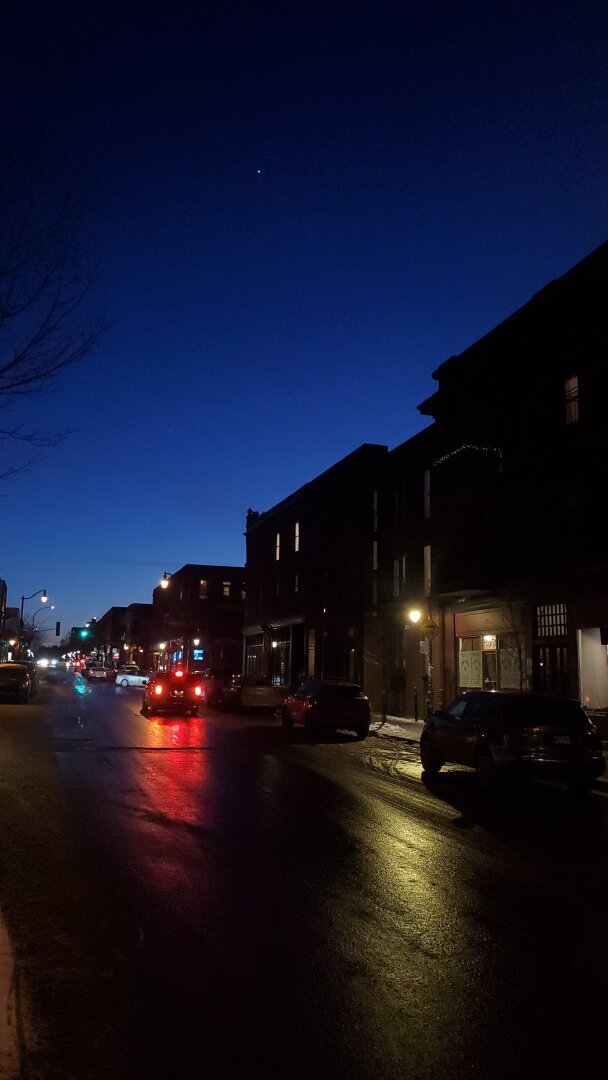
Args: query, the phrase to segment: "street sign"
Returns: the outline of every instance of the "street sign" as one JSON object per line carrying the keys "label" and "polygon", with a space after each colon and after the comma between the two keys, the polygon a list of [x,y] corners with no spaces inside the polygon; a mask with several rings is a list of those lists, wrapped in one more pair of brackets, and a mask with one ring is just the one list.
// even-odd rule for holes
{"label": "street sign", "polygon": [[428,640],[431,641],[440,633],[440,628],[430,616],[420,625],[420,629]]}

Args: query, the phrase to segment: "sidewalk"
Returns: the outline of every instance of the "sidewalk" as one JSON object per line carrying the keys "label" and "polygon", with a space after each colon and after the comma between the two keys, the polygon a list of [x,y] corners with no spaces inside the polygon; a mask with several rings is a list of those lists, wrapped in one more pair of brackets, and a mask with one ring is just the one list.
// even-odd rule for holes
{"label": "sidewalk", "polygon": [[[419,743],[421,734],[424,724],[424,720],[416,721],[412,718],[406,718],[388,715],[383,723],[381,714],[372,714],[372,720],[370,728],[370,736],[381,738],[396,738],[408,743]],[[608,791],[608,768],[606,773],[595,781],[595,786],[603,791]],[[602,744],[604,755],[608,764],[608,741],[602,739]]]}

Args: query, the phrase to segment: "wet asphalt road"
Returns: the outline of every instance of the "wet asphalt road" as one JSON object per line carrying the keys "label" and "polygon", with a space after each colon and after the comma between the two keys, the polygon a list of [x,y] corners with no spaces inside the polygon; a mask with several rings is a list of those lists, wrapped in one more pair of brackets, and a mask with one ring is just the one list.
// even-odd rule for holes
{"label": "wet asphalt road", "polygon": [[140,692],[68,678],[46,688],[32,707],[0,706],[0,902],[17,954],[25,1075],[33,1078],[259,1076],[290,1078],[505,1077],[595,1075],[605,1064],[607,944],[608,799],[596,793],[585,807],[559,788],[534,789],[506,804],[481,797],[471,774],[455,769],[439,776],[429,790],[422,782],[416,747],[375,737],[358,744],[348,737],[313,743],[305,735],[284,733],[272,717],[234,717],[209,710],[196,719],[142,717]]}

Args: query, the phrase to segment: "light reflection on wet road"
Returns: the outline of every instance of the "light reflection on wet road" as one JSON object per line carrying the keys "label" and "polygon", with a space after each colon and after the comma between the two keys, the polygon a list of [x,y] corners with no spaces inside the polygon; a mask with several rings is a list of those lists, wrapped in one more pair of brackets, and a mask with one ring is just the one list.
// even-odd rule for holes
{"label": "light reflection on wet road", "polygon": [[59,688],[51,725],[61,773],[108,874],[109,896],[116,881],[140,976],[140,1006],[135,1026],[148,1076],[199,1076],[205,1064],[212,1076],[243,1076],[244,1070],[288,1078],[526,1076],[572,1066],[581,1042],[592,1061],[598,1000],[591,972],[607,951],[601,932],[606,881],[606,803],[596,798],[588,810],[576,811],[561,791],[534,793],[516,810],[490,806],[479,797],[471,777],[456,769],[438,777],[431,792],[422,785],[415,749],[374,739],[310,744],[305,736],[285,734],[271,718],[245,718],[213,713],[188,719],[141,717],[141,691],[81,683]]}

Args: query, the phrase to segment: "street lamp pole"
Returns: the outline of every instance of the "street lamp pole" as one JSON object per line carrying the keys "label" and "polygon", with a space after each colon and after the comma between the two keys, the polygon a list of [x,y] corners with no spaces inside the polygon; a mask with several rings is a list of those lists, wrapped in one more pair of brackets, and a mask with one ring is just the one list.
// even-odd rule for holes
{"label": "street lamp pole", "polygon": [[28,596],[22,595],[21,601],[19,627],[18,642],[18,652],[21,653],[21,643],[23,628],[23,614],[24,604],[26,600],[29,600],[38,595],[41,594],[41,599],[45,604],[48,599],[46,589],[37,589],[35,592]]}

